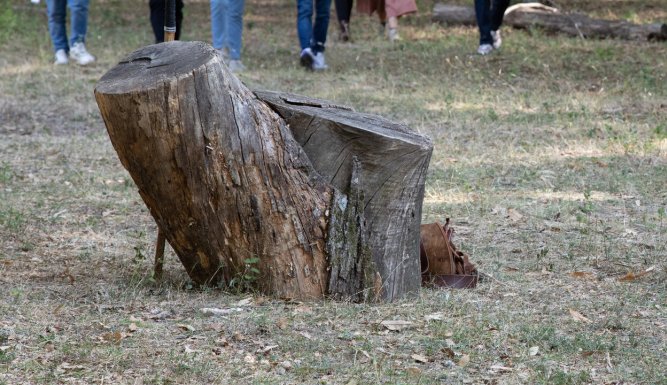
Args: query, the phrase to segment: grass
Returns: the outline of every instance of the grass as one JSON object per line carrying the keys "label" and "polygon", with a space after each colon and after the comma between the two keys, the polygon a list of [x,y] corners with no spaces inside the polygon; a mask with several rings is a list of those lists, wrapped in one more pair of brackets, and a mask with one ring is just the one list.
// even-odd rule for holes
{"label": "grass", "polygon": [[[93,67],[54,67],[43,5],[5,1],[0,8],[0,93],[0,384],[103,383],[355,384],[512,383],[549,384],[667,383],[666,293],[667,217],[667,44],[582,39],[505,29],[503,50],[485,58],[474,55],[478,35],[474,28],[431,25],[432,1],[419,1],[420,14],[401,20],[402,43],[391,45],[377,34],[377,20],[353,14],[353,44],[338,44],[332,22],[327,55],[330,71],[314,74],[299,69],[293,2],[268,1],[246,3],[243,61],[250,70],[240,76],[247,85],[330,99],[403,122],[434,139],[435,148],[428,175],[422,221],[452,218],[458,244],[489,277],[474,291],[422,291],[417,298],[391,304],[366,305],[332,302],[299,303],[254,295],[249,303],[242,301],[248,294],[193,290],[177,258],[168,251],[165,282],[156,285],[150,271],[156,227],[109,142],[91,92],[97,80],[124,55],[152,41],[146,2],[105,0],[91,4],[88,47],[99,59]],[[628,18],[635,22],[665,21],[667,15],[659,0],[590,2],[561,0],[561,8],[607,18]],[[210,41],[207,1],[187,2],[183,39]],[[411,327],[398,331],[385,330],[379,321],[392,319],[412,321]],[[230,309],[224,317],[204,316],[201,307]],[[630,281],[618,280],[630,272],[638,273],[653,267],[647,274]]]}

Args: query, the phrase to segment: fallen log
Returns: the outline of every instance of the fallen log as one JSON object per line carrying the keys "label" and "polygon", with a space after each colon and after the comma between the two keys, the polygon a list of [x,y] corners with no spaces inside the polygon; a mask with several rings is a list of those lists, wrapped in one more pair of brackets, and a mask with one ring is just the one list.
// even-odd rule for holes
{"label": "fallen log", "polygon": [[[628,21],[595,19],[583,14],[571,13],[562,13],[554,8],[537,3],[524,3],[509,7],[505,13],[504,24],[521,29],[525,29],[537,27],[549,32],[559,33],[586,38],[615,38],[629,40],[662,41],[667,40],[667,24],[663,23],[643,24],[635,24]],[[439,3],[434,6],[433,21],[449,25],[476,25],[474,8],[469,7],[448,5]]]}
{"label": "fallen log", "polygon": [[358,113],[327,102],[302,97],[264,92],[251,93],[226,67],[217,52],[206,44],[193,42],[171,42],[145,47],[129,55],[100,79],[95,89],[96,99],[113,145],[124,167],[128,170],[154,219],[191,277],[198,284],[230,285],[243,279],[265,293],[282,297],[310,299],[328,296],[363,301],[396,299],[416,292],[420,285],[419,248],[419,228],[425,176],[433,146],[429,139],[379,117]]}

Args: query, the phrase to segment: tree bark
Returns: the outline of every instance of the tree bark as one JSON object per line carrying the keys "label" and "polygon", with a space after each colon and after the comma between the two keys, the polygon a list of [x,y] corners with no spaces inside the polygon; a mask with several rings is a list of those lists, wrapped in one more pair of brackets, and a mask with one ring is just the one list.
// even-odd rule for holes
{"label": "tree bark", "polygon": [[[358,127],[353,124],[334,123],[346,135],[310,133],[311,139],[328,138],[332,143],[322,142],[318,151],[339,162],[333,178],[327,178],[311,161],[283,119],[267,104],[260,100],[230,73],[215,50],[203,43],[170,42],[143,48],[131,54],[103,76],[95,88],[96,99],[114,147],[139,189],[139,193],[192,279],[199,284],[251,283],[263,292],[282,297],[310,299],[328,295],[356,300],[368,300],[376,297],[389,300],[407,295],[419,287],[418,229],[424,178],[432,146],[429,140],[413,133],[403,132],[376,117],[383,125]],[[372,175],[372,170],[380,170],[365,155],[332,146],[346,140],[363,142],[364,135],[372,138],[383,137],[400,149],[403,142],[416,137],[427,154],[412,163],[414,178],[397,181],[387,174]],[[375,234],[378,226],[366,224],[379,218],[373,203],[381,199],[365,198],[369,193],[387,198],[382,202],[402,208],[388,212],[402,216],[402,223],[392,217],[392,224],[401,228],[388,227],[384,234]],[[376,162],[402,165],[410,162],[394,160],[412,156],[385,146],[378,150]],[[329,127],[313,118],[306,125],[287,119],[295,133]],[[321,114],[329,113],[334,121],[340,111],[354,115],[351,111],[321,107]],[[382,238],[395,245],[378,253],[372,248],[381,243]],[[374,187],[383,184],[394,185],[394,190]],[[403,252],[389,255],[388,250]],[[392,241],[391,236],[403,237]]]}
{"label": "tree bark", "polygon": [[476,17],[474,8],[466,6],[453,5],[440,3],[436,3],[434,6],[432,18],[433,21],[448,25],[476,25]]}
{"label": "tree bark", "polygon": [[[577,36],[585,38],[615,38],[627,40],[653,40],[662,41],[667,40],[667,24],[661,23],[645,24],[641,25],[619,20],[609,20],[595,19],[583,14],[569,13],[561,13],[556,9],[537,3],[529,3],[525,4],[518,4],[507,9],[503,24],[522,29],[538,27],[550,32],[563,33],[572,36]],[[456,24],[475,25],[475,10],[470,7],[455,6],[438,3],[434,6],[433,15],[433,20],[442,23],[456,25]]]}
{"label": "tree bark", "polygon": [[[426,173],[432,151],[432,143],[428,138],[413,132],[403,125],[394,123],[375,115],[354,112],[348,107],[332,104],[331,102],[282,93],[256,91],[257,96],[273,107],[286,121],[315,168],[328,182],[341,191],[347,191],[351,174],[353,181],[351,195],[358,196],[363,203],[360,208],[365,218],[362,235],[365,239],[382,281],[382,298],[389,299],[400,297],[401,293],[418,291],[420,283],[419,247],[419,230]],[[331,281],[345,280],[346,272],[332,276]],[[359,166],[355,173],[353,158],[359,159]]]}

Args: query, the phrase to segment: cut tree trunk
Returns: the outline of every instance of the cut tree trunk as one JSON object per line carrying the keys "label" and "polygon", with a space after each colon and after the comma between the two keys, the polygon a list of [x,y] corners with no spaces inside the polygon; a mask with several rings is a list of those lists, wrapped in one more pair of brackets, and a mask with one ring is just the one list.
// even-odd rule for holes
{"label": "cut tree trunk", "polygon": [[[336,105],[330,102],[288,94],[263,91],[256,91],[257,96],[266,102],[284,118],[319,174],[340,191],[346,191],[351,175],[358,175],[359,193],[362,193],[365,237],[381,280],[393,283],[383,287],[386,298],[396,298],[403,292],[412,292],[418,290],[420,280],[419,247],[419,235],[424,182],[432,150],[430,140],[411,131],[404,126],[394,123],[375,115],[354,112],[348,107]],[[347,272],[334,267],[336,262],[332,260],[332,273],[340,277],[330,282],[345,281]],[[355,156],[358,160],[360,170],[355,174],[352,160]]]}
{"label": "cut tree trunk", "polygon": [[[609,20],[595,19],[583,14],[569,13],[561,13],[556,9],[537,3],[526,3],[514,5],[505,12],[504,24],[523,29],[537,27],[546,31],[559,33],[586,38],[615,38],[629,40],[653,40],[662,41],[667,40],[667,24],[662,23],[644,24],[636,24],[620,20]],[[433,20],[444,24],[455,25],[459,24],[468,25],[476,24],[474,8],[437,3],[434,7],[433,14]]]}
{"label": "cut tree trunk", "polygon": [[[287,103],[294,111],[286,118],[290,125],[272,109],[284,112],[277,102],[270,105],[260,100],[230,73],[215,50],[203,43],[172,42],[149,46],[134,52],[104,75],[95,88],[95,95],[114,148],[138,187],[142,198],[191,278],[198,284],[252,284],[263,292],[282,297],[309,299],[327,296],[357,300],[394,299],[413,293],[419,288],[419,222],[425,175],[432,147],[428,139],[382,119],[337,108],[301,97],[302,106]],[[400,181],[375,163],[408,167]],[[298,112],[299,108],[322,110],[306,122]],[[321,162],[335,163],[338,171],[328,175]],[[322,147],[311,152],[307,143],[317,143]],[[386,216],[380,214],[378,204],[385,204]],[[386,227],[378,224],[388,218]],[[375,158],[363,152],[375,153]]]}

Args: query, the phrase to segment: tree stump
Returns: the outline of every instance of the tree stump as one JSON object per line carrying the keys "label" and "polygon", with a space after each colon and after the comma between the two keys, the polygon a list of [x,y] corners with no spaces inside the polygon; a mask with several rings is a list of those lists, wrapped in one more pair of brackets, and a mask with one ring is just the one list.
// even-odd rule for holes
{"label": "tree stump", "polygon": [[260,93],[269,104],[259,99],[230,73],[213,47],[198,42],[169,42],[143,48],[129,55],[100,79],[94,93],[112,142],[124,167],[129,171],[154,219],[192,278],[198,284],[228,285],[243,279],[270,295],[303,299],[334,297],[362,301],[399,298],[419,290],[420,279],[418,239],[424,181],[432,146],[429,139],[383,119],[336,107],[331,103],[293,96],[301,105]]}

